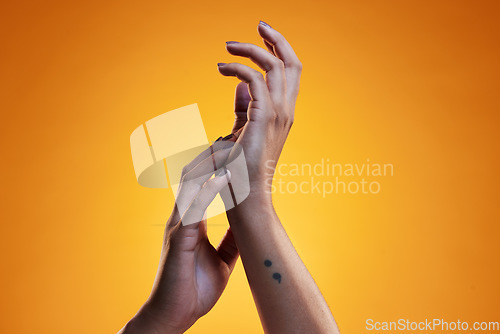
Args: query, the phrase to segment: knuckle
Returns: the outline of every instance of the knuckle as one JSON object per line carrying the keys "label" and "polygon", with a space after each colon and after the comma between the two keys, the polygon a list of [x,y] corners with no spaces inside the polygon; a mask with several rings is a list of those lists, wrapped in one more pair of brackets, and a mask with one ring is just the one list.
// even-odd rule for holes
{"label": "knuckle", "polygon": [[279,123],[281,119],[281,117],[277,111],[276,110],[272,110],[266,114],[268,118],[268,121],[276,123]]}
{"label": "knuckle", "polygon": [[272,66],[276,68],[284,69],[285,67],[285,66],[284,62],[280,59],[276,57],[274,57],[273,64]]}
{"label": "knuckle", "polygon": [[289,123],[290,119],[290,114],[287,112],[283,112],[282,114],[282,118],[285,123]]}
{"label": "knuckle", "polygon": [[261,73],[257,71],[253,70],[251,76],[252,80],[257,81],[262,81],[260,82],[264,81],[264,77],[263,77],[262,73]]}
{"label": "knuckle", "polygon": [[276,113],[276,115],[275,122],[276,122],[278,126],[282,126],[286,125],[288,121],[287,118],[288,118],[287,114],[280,112],[282,113]]}
{"label": "knuckle", "polygon": [[301,69],[302,65],[298,58],[294,57],[290,57],[290,58],[284,60],[285,64],[285,67],[291,69]]}
{"label": "knuckle", "polygon": [[298,71],[302,71],[302,64],[299,60],[295,60],[290,62],[289,61],[288,67],[291,68],[296,69]]}

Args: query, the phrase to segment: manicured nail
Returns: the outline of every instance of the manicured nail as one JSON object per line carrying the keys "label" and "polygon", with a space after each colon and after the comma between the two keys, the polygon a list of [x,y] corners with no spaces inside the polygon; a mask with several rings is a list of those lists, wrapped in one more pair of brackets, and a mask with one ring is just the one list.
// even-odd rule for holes
{"label": "manicured nail", "polygon": [[222,141],[226,141],[232,138],[233,136],[233,134],[230,134],[228,135],[223,138],[222,137]]}
{"label": "manicured nail", "polygon": [[221,67],[227,64],[225,63],[217,63],[218,68],[219,67]]}
{"label": "manicured nail", "polygon": [[227,41],[226,43],[227,45],[232,44],[236,44],[240,42],[235,41]]}
{"label": "manicured nail", "polygon": [[221,140],[222,138],[222,136],[221,136],[216,140],[214,141],[217,142]]}
{"label": "manicured nail", "polygon": [[259,23],[260,25],[270,28],[272,28],[270,25],[265,22],[261,20]]}

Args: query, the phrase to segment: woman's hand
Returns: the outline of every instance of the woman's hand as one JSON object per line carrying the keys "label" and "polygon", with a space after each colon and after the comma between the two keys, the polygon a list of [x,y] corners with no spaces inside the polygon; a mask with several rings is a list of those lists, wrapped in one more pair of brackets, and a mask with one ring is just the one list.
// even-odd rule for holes
{"label": "woman's hand", "polygon": [[[230,173],[222,167],[231,149],[228,142],[217,142],[212,149],[207,149],[184,168],[175,207],[167,223],[159,268],[151,296],[135,317],[126,326],[121,333],[182,333],[213,307],[225,288],[238,256],[238,252],[230,228],[218,247],[214,248],[210,243],[207,236],[207,227],[204,215],[207,208],[219,191],[226,186],[230,178]],[[224,174],[210,178],[218,168]]]}
{"label": "woman's hand", "polygon": [[250,43],[228,42],[226,48],[230,54],[249,58],[266,73],[264,77],[260,72],[240,63],[219,63],[218,67],[221,74],[227,76],[234,76],[244,81],[238,85],[236,90],[235,107],[236,119],[232,132],[237,141],[243,148],[248,167],[251,196],[263,196],[270,198],[270,193],[274,169],[294,119],[295,102],[299,91],[299,84],[302,66],[289,43],[280,33],[261,21],[258,27],[258,31],[269,51]]}
{"label": "woman's hand", "polygon": [[265,77],[259,72],[245,65],[234,63],[218,65],[220,73],[227,76],[235,76],[244,82],[237,85],[235,102],[236,120],[233,130],[233,136],[243,148],[248,167],[250,186],[250,195],[241,203],[226,212],[262,323],[265,333],[338,333],[338,328],[326,302],[288,237],[272,205],[271,196],[272,179],[275,167],[293,121],[295,104],[299,88],[301,65],[290,45],[280,33],[261,22],[257,28],[269,52],[252,44],[228,42],[227,49],[231,54],[248,58],[260,67],[266,73]]}

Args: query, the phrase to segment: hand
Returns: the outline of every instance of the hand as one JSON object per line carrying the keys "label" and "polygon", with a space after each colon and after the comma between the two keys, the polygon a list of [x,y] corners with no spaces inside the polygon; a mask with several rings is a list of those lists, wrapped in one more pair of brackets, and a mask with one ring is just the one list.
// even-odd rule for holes
{"label": "hand", "polygon": [[258,27],[258,31],[269,51],[249,43],[227,42],[227,50],[230,54],[249,58],[266,73],[265,78],[260,72],[240,63],[219,63],[218,67],[221,74],[227,76],[235,76],[244,81],[238,85],[236,90],[235,107],[236,120],[232,132],[237,138],[237,142],[243,147],[248,166],[251,195],[264,196],[269,198],[274,170],[286,139],[294,119],[295,102],[299,91],[299,84],[302,66],[290,45],[280,33],[261,21]]}
{"label": "hand", "polygon": [[204,215],[207,208],[219,191],[226,186],[230,177],[230,172],[210,178],[214,173],[214,161],[217,169],[221,167],[227,158],[231,149],[226,141],[213,144],[215,152],[212,156],[210,148],[203,152],[184,168],[175,207],[167,223],[159,268],[151,296],[138,314],[130,327],[141,333],[182,333],[213,307],[225,288],[238,256],[238,252],[230,228],[216,250],[208,241],[206,220]]}
{"label": "hand", "polygon": [[233,233],[265,333],[338,333],[338,328],[325,300],[291,242],[272,205],[271,196],[272,179],[275,167],[293,121],[295,104],[298,93],[301,70],[302,66],[291,47],[280,33],[261,22],[258,27],[259,33],[263,38],[269,52],[252,44],[240,43],[227,43],[227,49],[231,54],[248,58],[266,72],[265,78],[257,71],[245,65],[234,63],[218,65],[220,73],[229,76],[236,76],[244,82],[237,86],[235,104],[236,120],[233,131],[236,142],[242,146],[248,166],[250,186],[250,195],[241,204],[227,211],[227,217]]}

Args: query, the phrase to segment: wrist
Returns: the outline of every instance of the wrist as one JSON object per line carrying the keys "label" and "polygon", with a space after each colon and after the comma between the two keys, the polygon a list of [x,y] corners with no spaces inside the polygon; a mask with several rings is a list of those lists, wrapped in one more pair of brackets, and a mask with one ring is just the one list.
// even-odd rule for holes
{"label": "wrist", "polygon": [[247,198],[233,208],[226,212],[228,219],[230,225],[237,224],[245,224],[245,222],[254,222],[256,219],[262,221],[270,221],[268,220],[276,214],[272,202],[271,195],[261,192],[250,192]]}
{"label": "wrist", "polygon": [[141,309],[132,319],[131,318],[125,326],[118,334],[137,334],[141,333],[146,334],[162,334],[156,328],[152,322],[143,314]]}
{"label": "wrist", "polygon": [[169,317],[158,317],[152,309],[150,305],[147,302],[139,311],[127,324],[124,328],[123,332],[119,333],[128,334],[179,334],[184,333],[185,330],[170,326],[167,319]]}
{"label": "wrist", "polygon": [[249,195],[241,202],[235,208],[241,209],[246,208],[255,210],[259,211],[270,211],[274,210],[272,200],[272,196],[271,192],[260,190],[254,189],[256,188],[251,188]]}
{"label": "wrist", "polygon": [[266,178],[254,180],[251,180],[249,186],[249,194],[246,200],[248,199],[248,202],[255,203],[255,204],[271,206],[272,204],[272,192],[273,188],[272,183],[273,179],[272,178]]}

